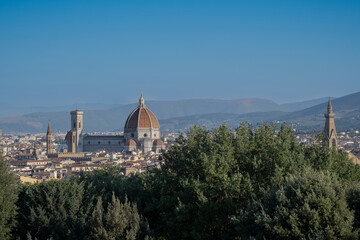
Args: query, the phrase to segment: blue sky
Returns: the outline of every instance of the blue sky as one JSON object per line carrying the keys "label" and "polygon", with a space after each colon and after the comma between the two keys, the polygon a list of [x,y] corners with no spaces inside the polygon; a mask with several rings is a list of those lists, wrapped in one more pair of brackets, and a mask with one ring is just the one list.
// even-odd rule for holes
{"label": "blue sky", "polygon": [[327,96],[340,96],[360,91],[360,1],[340,0],[336,1],[328,0],[297,0],[197,1],[148,0],[110,1],[76,1],[58,0],[31,1],[5,0],[0,2],[0,75],[1,87],[0,102],[14,105],[45,106],[95,102],[116,104],[136,102],[142,90],[146,99],[161,100],[170,100],[192,98],[214,98],[229,99],[253,97],[269,98],[281,103]]}

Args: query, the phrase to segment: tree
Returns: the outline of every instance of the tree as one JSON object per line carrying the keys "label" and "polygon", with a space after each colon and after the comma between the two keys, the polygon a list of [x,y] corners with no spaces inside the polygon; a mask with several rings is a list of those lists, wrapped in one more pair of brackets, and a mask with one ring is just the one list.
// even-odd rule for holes
{"label": "tree", "polygon": [[89,239],[93,239],[95,240],[99,239],[110,240],[122,240],[149,239],[148,233],[150,233],[147,222],[143,217],[139,215],[136,205],[131,204],[125,196],[125,202],[121,203],[119,199],[118,200],[113,193],[111,202],[108,204],[107,211],[104,213],[102,199],[103,198],[99,197],[96,205],[92,214],[91,223],[91,228],[92,230]]}
{"label": "tree", "polygon": [[354,211],[354,215],[355,217],[354,221],[354,225],[357,229],[358,228],[360,227],[360,182],[353,182],[348,188],[346,192],[346,197],[349,208]]}
{"label": "tree", "polygon": [[74,180],[67,181],[53,180],[32,185],[24,185],[21,190],[19,195],[19,199],[17,203],[19,209],[17,218],[18,222],[15,234],[19,238],[24,239],[28,238],[47,239],[51,238],[55,240],[60,239],[84,239],[89,231],[87,223],[89,219],[92,207],[92,196],[87,196],[84,190],[83,184],[79,184]]}
{"label": "tree", "polygon": [[120,166],[114,167],[104,167],[103,169],[95,170],[91,172],[82,172],[77,182],[84,185],[85,191],[88,195],[94,196],[94,206],[99,196],[102,198],[103,205],[106,209],[108,203],[112,201],[112,195],[114,194],[121,202],[125,201],[125,195],[129,200],[129,201],[136,204],[141,214],[145,205],[145,200],[149,197],[149,193],[144,189],[143,182],[143,176],[136,175],[127,177],[122,175]]}
{"label": "tree", "polygon": [[152,195],[145,212],[150,222],[150,226],[154,228],[158,235],[170,239],[219,239],[223,238],[232,239],[234,234],[233,225],[229,216],[236,214],[238,209],[245,205],[252,192],[252,188],[248,177],[240,172],[237,162],[234,157],[234,148],[232,143],[235,136],[234,132],[223,125],[210,131],[200,127],[195,126],[191,131],[187,133],[187,137],[182,136],[178,138],[177,143],[162,157],[165,163],[160,170],[155,170],[147,176],[145,186],[150,189]]}
{"label": "tree", "polygon": [[11,236],[11,231],[15,223],[16,207],[15,203],[17,199],[17,191],[18,189],[17,182],[12,174],[10,173],[8,164],[7,164],[0,155],[0,239],[9,239]]}
{"label": "tree", "polygon": [[289,176],[286,182],[281,186],[277,186],[267,192],[264,203],[256,199],[238,218],[238,224],[239,235],[245,238],[252,236],[257,238],[276,239],[357,239],[357,234],[358,230],[353,229],[354,214],[347,207],[345,196],[345,192],[336,175],[329,173],[322,173],[308,168],[302,173]]}
{"label": "tree", "polygon": [[320,171],[329,171],[337,174],[341,181],[344,185],[349,184],[354,181],[360,181],[360,165],[355,165],[349,157],[347,152],[340,150],[331,149],[325,144],[319,145],[314,143],[314,145],[306,147],[303,149],[305,156],[306,164],[311,166],[314,169]]}
{"label": "tree", "polygon": [[253,187],[256,195],[262,194],[273,185],[282,183],[287,175],[295,172],[304,165],[304,155],[301,146],[294,141],[294,135],[292,127],[283,123],[279,131],[274,124],[266,124],[268,123],[259,124],[254,128],[253,126],[247,123],[242,123],[235,131],[236,137],[233,141],[235,157],[241,173],[249,175]]}

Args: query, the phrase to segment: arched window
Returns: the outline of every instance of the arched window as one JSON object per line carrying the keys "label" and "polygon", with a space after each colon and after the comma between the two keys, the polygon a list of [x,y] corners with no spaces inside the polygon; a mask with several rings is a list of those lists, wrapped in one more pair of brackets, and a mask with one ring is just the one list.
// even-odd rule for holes
{"label": "arched window", "polygon": [[76,122],[73,123],[73,128],[76,128]]}
{"label": "arched window", "polygon": [[148,136],[146,132],[144,135],[144,137],[147,137]]}
{"label": "arched window", "polygon": [[81,122],[79,122],[79,128],[81,128]]}

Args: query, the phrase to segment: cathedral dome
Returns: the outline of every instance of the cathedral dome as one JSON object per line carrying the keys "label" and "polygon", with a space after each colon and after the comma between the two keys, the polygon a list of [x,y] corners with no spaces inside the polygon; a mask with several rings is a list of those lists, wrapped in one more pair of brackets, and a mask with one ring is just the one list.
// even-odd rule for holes
{"label": "cathedral dome", "polygon": [[141,98],[140,98],[138,107],[134,110],[132,112],[127,119],[125,124],[124,131],[127,132],[127,130],[131,129],[142,128],[152,128],[159,129],[159,124],[157,119],[153,113],[145,106],[144,101],[142,94],[141,93]]}
{"label": "cathedral dome", "polygon": [[153,145],[156,146],[164,146],[165,145],[163,141],[160,139],[156,139],[155,141],[154,139]]}
{"label": "cathedral dome", "polygon": [[125,146],[136,147],[136,142],[132,139],[131,139],[127,141],[125,145]]}

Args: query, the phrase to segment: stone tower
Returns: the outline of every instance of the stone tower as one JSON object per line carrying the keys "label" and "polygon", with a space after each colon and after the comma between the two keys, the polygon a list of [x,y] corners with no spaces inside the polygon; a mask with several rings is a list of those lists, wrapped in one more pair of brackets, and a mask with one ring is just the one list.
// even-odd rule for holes
{"label": "stone tower", "polygon": [[71,111],[71,131],[75,137],[74,141],[75,149],[74,148],[73,152],[81,152],[82,150],[82,144],[80,140],[80,137],[82,133],[83,127],[83,111],[77,110],[73,110],[75,111]]}
{"label": "stone tower", "polygon": [[325,123],[324,132],[325,137],[324,140],[330,148],[335,147],[333,148],[337,149],[337,136],[334,119],[335,115],[332,111],[332,108],[331,99],[329,96],[329,100],[327,108],[327,113],[324,115],[326,119]]}
{"label": "stone tower", "polygon": [[50,124],[49,122],[48,126],[46,138],[47,146],[46,144],[47,150],[47,154],[49,154],[53,153],[52,142],[52,133]]}

